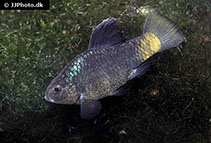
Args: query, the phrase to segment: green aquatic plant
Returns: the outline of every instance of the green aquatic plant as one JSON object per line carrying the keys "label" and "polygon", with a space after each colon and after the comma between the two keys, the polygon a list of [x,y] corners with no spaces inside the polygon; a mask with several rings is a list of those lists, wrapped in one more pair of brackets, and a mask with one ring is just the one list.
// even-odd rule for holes
{"label": "green aquatic plant", "polygon": [[[200,143],[209,142],[211,112],[210,85],[211,81],[210,76],[211,53],[210,44],[210,4],[209,0],[196,0],[192,1],[186,0],[171,1],[173,0],[147,1],[143,0],[105,1],[64,0],[60,1],[51,1],[50,10],[42,11],[26,11],[20,10],[0,11],[0,122],[0,134],[2,134],[1,142],[30,142],[34,141],[39,142],[104,142],[172,142],[177,143],[181,142]],[[69,106],[49,105],[44,100],[44,94],[48,84],[69,61],[78,54],[87,49],[89,37],[94,27],[104,19],[111,17],[115,17],[119,22],[120,30],[124,35],[128,39],[139,36],[143,30],[140,25],[143,25],[145,17],[141,15],[133,16],[130,15],[130,6],[134,6],[138,7],[145,6],[156,8],[162,13],[177,23],[184,34],[186,38],[185,42],[179,47],[164,52],[150,59],[151,65],[150,70],[141,78],[135,79],[129,82],[126,86],[129,91],[127,95],[120,98],[106,98],[101,101],[105,108],[97,119],[89,121],[80,120],[79,110],[79,106]]]}

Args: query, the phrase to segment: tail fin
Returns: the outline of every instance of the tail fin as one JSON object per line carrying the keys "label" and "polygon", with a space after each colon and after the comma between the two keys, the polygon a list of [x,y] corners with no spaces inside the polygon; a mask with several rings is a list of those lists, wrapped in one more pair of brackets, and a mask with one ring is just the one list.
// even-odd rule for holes
{"label": "tail fin", "polygon": [[177,25],[172,21],[166,17],[160,14],[157,10],[153,10],[152,13],[151,11],[147,17],[144,27],[144,34],[147,33],[152,33],[158,37],[161,43],[161,47],[159,51],[162,51],[168,49],[172,47],[176,47],[177,46],[182,42],[184,41],[184,37],[181,31],[179,30]]}

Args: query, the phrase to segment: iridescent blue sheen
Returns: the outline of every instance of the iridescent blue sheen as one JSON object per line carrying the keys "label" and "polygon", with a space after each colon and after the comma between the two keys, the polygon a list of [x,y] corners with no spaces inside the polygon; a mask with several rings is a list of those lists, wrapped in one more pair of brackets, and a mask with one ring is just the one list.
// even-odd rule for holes
{"label": "iridescent blue sheen", "polygon": [[79,63],[78,68],[79,71],[81,67]]}
{"label": "iridescent blue sheen", "polygon": [[71,81],[67,78],[65,79],[67,83],[68,82]]}
{"label": "iridescent blue sheen", "polygon": [[64,73],[68,76],[69,76],[69,72],[67,71]]}
{"label": "iridescent blue sheen", "polygon": [[70,72],[70,77],[73,77],[74,76],[72,72]]}
{"label": "iridescent blue sheen", "polygon": [[70,81],[72,81],[72,76],[69,77]]}
{"label": "iridescent blue sheen", "polygon": [[77,70],[77,66],[75,64],[73,67],[74,70]]}
{"label": "iridescent blue sheen", "polygon": [[75,71],[73,71],[74,75],[77,76],[77,72]]}
{"label": "iridescent blue sheen", "polygon": [[81,63],[79,62],[83,61],[82,57],[80,57],[79,59],[78,57],[77,63]]}
{"label": "iridescent blue sheen", "polygon": [[80,67],[84,67],[84,63],[82,61],[80,65],[82,66]]}
{"label": "iridescent blue sheen", "polygon": [[74,71],[74,68],[72,66],[70,70],[73,71]]}

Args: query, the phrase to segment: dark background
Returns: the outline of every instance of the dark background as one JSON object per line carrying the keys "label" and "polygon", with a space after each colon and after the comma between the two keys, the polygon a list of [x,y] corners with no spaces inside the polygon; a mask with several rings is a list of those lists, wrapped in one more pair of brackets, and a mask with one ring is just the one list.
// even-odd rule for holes
{"label": "dark background", "polygon": [[[211,131],[210,127],[211,121],[211,80],[210,76],[211,72],[211,24],[211,5],[209,0],[159,0],[142,0],[132,1],[126,0],[106,1],[100,0],[96,1],[86,0],[56,0],[50,2],[50,10],[28,10],[26,11],[22,10],[0,11],[0,127],[0,143],[13,142],[63,142],[90,143],[94,142],[145,143],[209,143]],[[149,71],[143,76],[128,82],[126,86],[129,92],[125,96],[115,97],[109,97],[101,100],[103,108],[99,116],[92,120],[82,120],[80,117],[80,111],[79,106],[73,105],[56,105],[45,102],[43,97],[46,89],[50,82],[63,68],[74,57],[88,48],[89,38],[94,27],[98,25],[102,20],[111,16],[117,18],[120,29],[128,40],[142,34],[145,16],[140,14],[135,14],[132,10],[132,6],[139,7],[152,7],[157,8],[160,12],[176,22],[187,39],[179,46],[155,55],[150,58],[151,65]]]}

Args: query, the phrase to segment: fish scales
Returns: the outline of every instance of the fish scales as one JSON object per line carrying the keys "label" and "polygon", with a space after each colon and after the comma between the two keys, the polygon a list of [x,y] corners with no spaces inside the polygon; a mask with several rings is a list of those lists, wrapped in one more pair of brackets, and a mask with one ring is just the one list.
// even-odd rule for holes
{"label": "fish scales", "polygon": [[[68,80],[67,85],[71,82],[75,83],[76,89],[79,93],[84,92],[87,98],[94,99],[98,99],[107,96],[111,95],[114,91],[122,85],[126,83],[132,70],[136,68],[140,63],[144,61],[143,57],[147,57],[151,56],[153,52],[151,48],[148,52],[140,56],[137,56],[137,51],[141,51],[144,53],[144,46],[139,46],[143,44],[147,45],[151,42],[149,40],[145,41],[147,39],[143,36],[135,38],[121,45],[115,46],[111,48],[105,49],[97,49],[89,50],[83,53],[79,56],[72,62],[76,64],[70,65],[67,70],[72,68],[70,67],[76,67],[72,72],[77,71],[77,64],[78,65],[85,65],[80,67],[80,72],[71,79],[73,80]],[[78,59],[83,59],[83,57],[87,57],[79,63],[77,63]],[[65,71],[63,72],[72,73],[69,71]]]}
{"label": "fish scales", "polygon": [[123,86],[127,81],[144,74],[149,66],[149,58],[155,54],[162,51],[178,45],[184,40],[184,37],[176,25],[170,20],[162,15],[156,10],[152,10],[147,17],[144,28],[144,34],[140,36],[127,41],[119,30],[117,22],[115,18],[109,18],[105,20],[94,29],[90,41],[89,49],[76,56],[51,82],[46,91],[45,99],[50,102],[61,104],[80,104],[81,112],[81,117],[85,119],[91,119],[98,115],[101,109],[101,103],[97,100],[107,96],[118,95],[125,93]]}

